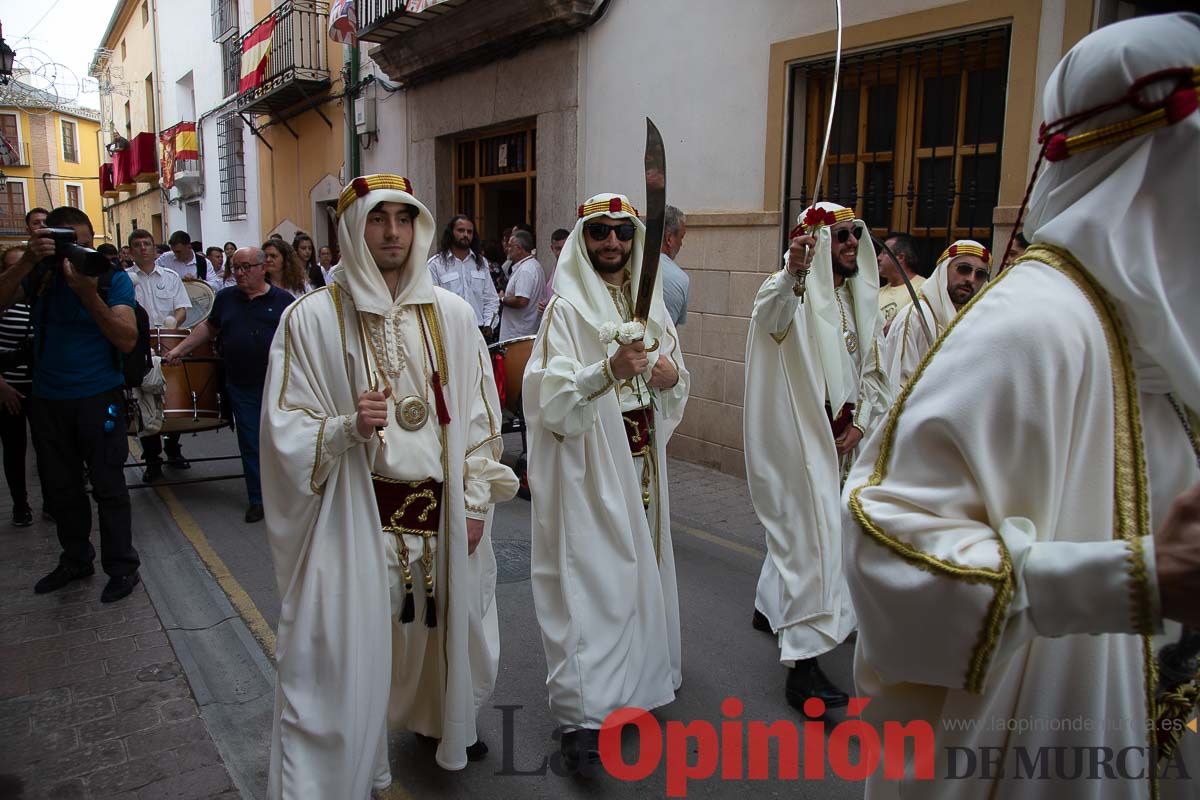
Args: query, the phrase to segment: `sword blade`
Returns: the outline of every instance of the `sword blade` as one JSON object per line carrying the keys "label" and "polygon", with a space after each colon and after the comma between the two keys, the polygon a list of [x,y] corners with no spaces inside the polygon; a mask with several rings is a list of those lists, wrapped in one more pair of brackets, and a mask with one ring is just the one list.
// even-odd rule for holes
{"label": "sword blade", "polygon": [[839,84],[842,53],[842,41],[843,29],[841,0],[835,0],[836,45],[834,69],[832,83],[828,116],[826,122],[825,131],[819,163],[812,192],[810,205],[815,206],[818,201],[823,183],[836,107]]}
{"label": "sword blade", "polygon": [[661,134],[653,122],[647,117],[647,130],[645,156],[646,191],[647,197],[646,220],[646,232],[640,272],[640,276],[634,308],[634,319],[645,322],[649,317],[654,285],[659,271],[659,258],[664,231],[666,171],[665,150]]}

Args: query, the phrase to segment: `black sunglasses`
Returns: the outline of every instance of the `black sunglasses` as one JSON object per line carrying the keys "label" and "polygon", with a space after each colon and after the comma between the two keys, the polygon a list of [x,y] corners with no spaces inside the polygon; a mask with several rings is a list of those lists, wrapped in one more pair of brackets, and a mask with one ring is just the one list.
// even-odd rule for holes
{"label": "black sunglasses", "polygon": [[964,277],[969,277],[974,273],[976,277],[985,282],[990,279],[990,274],[987,270],[980,268],[974,268],[970,265],[966,263],[961,263],[956,266],[957,273]]}
{"label": "black sunglasses", "polygon": [[844,228],[837,231],[836,234],[837,241],[842,244],[847,242],[852,232],[855,239],[857,240],[861,240],[863,235],[863,230],[862,226],[856,226],[852,228]]}
{"label": "black sunglasses", "polygon": [[611,225],[604,223],[593,222],[585,225],[585,230],[590,238],[597,242],[605,241],[609,236],[611,232],[615,232],[618,240],[623,242],[632,240],[635,234],[636,229],[634,224],[628,222],[615,225]]}

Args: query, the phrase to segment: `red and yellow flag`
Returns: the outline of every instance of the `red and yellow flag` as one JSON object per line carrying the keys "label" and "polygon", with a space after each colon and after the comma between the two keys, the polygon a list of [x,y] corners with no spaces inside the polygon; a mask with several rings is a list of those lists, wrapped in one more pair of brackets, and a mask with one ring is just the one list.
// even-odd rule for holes
{"label": "red and yellow flag", "polygon": [[267,69],[276,19],[273,15],[264,20],[249,33],[242,42],[242,53],[239,92],[244,93],[254,89],[263,82]]}

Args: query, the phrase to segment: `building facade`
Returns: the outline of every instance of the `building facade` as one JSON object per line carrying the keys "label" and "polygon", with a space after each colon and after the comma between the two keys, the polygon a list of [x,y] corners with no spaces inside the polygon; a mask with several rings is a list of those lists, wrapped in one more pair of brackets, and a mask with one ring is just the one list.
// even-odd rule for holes
{"label": "building facade", "polygon": [[100,160],[100,116],[93,110],[59,103],[56,98],[21,83],[19,77],[0,91],[0,176],[0,248],[28,239],[24,218],[27,211],[35,207],[53,208],[62,205],[77,206],[91,216],[97,243],[105,241],[105,224],[97,176]]}
{"label": "building facade", "polygon": [[[232,241],[240,246],[258,245],[262,239],[258,174],[258,148],[237,107],[241,32],[249,29],[255,21],[253,5],[246,0],[214,0],[210,3],[158,3],[156,7],[161,40],[160,73],[163,97],[160,136],[160,159],[165,148],[176,147],[168,175],[159,174],[166,196],[166,230],[186,230],[192,239],[210,247]],[[178,147],[193,130],[195,134],[196,151]]]}
{"label": "building facade", "polygon": [[[689,311],[681,336],[693,382],[688,412],[670,445],[673,455],[743,475],[744,352],[752,301],[765,275],[779,268],[788,230],[810,199],[829,101],[835,43],[834,4],[772,0],[736,4],[715,0],[487,0],[443,0],[413,14],[402,0],[375,0],[360,4],[359,21],[365,50],[387,84],[375,83],[375,132],[363,157],[364,171],[403,170],[440,219],[459,212],[475,215],[485,241],[518,220],[535,226],[539,247],[548,250],[550,231],[572,226],[579,201],[602,190],[627,193],[639,208],[645,201],[643,162],[646,117],[652,118],[664,136],[668,169],[667,201],[687,213],[688,233],[678,261],[691,275]],[[899,229],[915,236],[927,268],[949,240],[969,236],[1003,248],[1035,155],[1040,89],[1062,54],[1093,28],[1128,13],[1127,4],[1088,0],[888,0],[872,3],[844,3],[844,54],[829,164],[819,196],[855,208],[877,236]]]}
{"label": "building facade", "polygon": [[112,169],[111,180],[104,179],[109,169],[98,168],[108,233],[116,243],[124,244],[130,232],[138,228],[149,230],[157,241],[162,241],[165,222],[165,204],[159,184],[157,156],[157,133],[161,128],[162,90],[159,62],[159,32],[152,0],[119,0],[89,68],[89,74],[99,81],[101,124],[106,155],[105,162]]}

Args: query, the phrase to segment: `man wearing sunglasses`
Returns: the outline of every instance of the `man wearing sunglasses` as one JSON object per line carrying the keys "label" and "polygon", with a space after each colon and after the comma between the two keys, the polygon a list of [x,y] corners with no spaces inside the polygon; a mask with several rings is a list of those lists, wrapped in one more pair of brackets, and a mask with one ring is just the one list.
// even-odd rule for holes
{"label": "man wearing sunglasses", "polygon": [[882,317],[878,303],[878,264],[865,224],[848,208],[822,202],[802,214],[783,268],[764,282],[753,306],[747,359],[744,425],[748,480],[755,509],[767,532],[767,550],[755,597],[754,627],[778,636],[781,662],[790,667],[785,689],[786,702],[801,709],[808,698],[818,698],[827,709],[846,705],[849,697],[824,674],[816,660],[842,643],[857,624],[844,580],[839,489],[858,446],[891,404],[891,394],[880,356]]}
{"label": "man wearing sunglasses", "polygon": [[935,270],[919,291],[920,309],[928,326],[922,323],[917,311],[910,305],[903,308],[893,322],[887,336],[884,351],[890,384],[898,389],[906,383],[932,345],[935,338],[941,334],[964,306],[979,292],[991,277],[991,257],[989,249],[974,240],[959,240],[950,245],[940,256]]}
{"label": "man wearing sunglasses", "polygon": [[579,208],[579,218],[563,249],[555,273],[555,296],[547,306],[522,386],[529,433],[529,478],[533,504],[532,563],[534,601],[546,652],[551,715],[564,731],[560,742],[565,766],[589,774],[598,767],[598,731],[609,713],[626,706],[651,709],[671,702],[681,682],[680,622],[670,526],[665,447],[683,414],[689,383],[675,328],[662,299],[662,275],[655,282],[643,338],[626,328],[625,343],[612,337],[621,325],[631,326],[646,231],[626,197],[604,193],[590,199]]}

